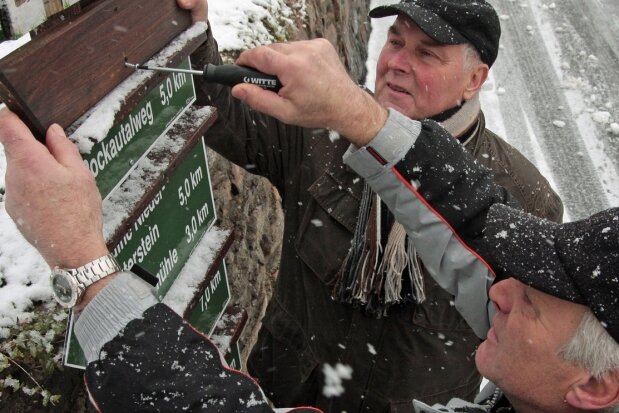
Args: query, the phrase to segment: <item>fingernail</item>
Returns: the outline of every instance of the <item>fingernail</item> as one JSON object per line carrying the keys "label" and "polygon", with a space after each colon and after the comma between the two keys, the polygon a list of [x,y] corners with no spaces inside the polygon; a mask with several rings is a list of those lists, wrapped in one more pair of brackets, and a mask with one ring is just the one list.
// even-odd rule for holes
{"label": "fingernail", "polygon": [[64,135],[64,131],[60,125],[56,124],[52,124],[49,129],[50,132],[54,134],[60,134]]}

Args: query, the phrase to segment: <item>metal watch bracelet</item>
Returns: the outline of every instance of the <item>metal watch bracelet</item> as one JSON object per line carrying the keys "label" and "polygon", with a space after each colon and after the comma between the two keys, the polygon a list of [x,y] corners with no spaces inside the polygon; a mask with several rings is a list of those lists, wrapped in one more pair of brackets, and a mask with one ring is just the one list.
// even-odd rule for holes
{"label": "metal watch bracelet", "polygon": [[112,254],[108,254],[92,261],[82,266],[75,269],[68,270],[76,279],[80,288],[84,289],[90,285],[106,276],[116,272],[121,271],[121,269],[118,263]]}

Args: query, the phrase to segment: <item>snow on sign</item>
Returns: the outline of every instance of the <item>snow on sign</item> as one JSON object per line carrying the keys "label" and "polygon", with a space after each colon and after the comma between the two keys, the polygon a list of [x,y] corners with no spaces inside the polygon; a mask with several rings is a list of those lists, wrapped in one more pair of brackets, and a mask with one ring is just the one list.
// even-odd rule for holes
{"label": "snow on sign", "polygon": [[202,236],[214,223],[216,216],[204,143],[201,139],[194,148],[172,174],[169,179],[134,222],[129,225],[125,234],[118,245],[112,251],[123,268],[128,271],[137,263],[157,278],[157,292],[160,299],[165,295],[180,272],[183,266]]}
{"label": "snow on sign", "polygon": [[[121,121],[107,134],[106,138],[94,145],[88,153],[82,155],[87,166],[95,177],[102,197],[106,197],[148,150],[151,145],[172,126],[176,120],[195,100],[195,92],[192,76],[183,74],[170,74],[156,87]],[[188,57],[179,68],[190,69],[190,63]]]}
{"label": "snow on sign", "polygon": [[33,30],[46,21],[52,16],[64,10],[77,3],[80,0],[0,0],[0,20],[2,27],[3,38],[17,38],[24,34]]}

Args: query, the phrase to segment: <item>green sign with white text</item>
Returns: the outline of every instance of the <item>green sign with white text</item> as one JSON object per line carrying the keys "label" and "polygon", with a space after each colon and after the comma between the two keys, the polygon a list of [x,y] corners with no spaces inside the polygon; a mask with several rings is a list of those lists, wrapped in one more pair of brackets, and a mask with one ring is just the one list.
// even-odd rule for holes
{"label": "green sign with white text", "polygon": [[230,299],[230,293],[226,268],[225,263],[222,261],[219,269],[206,287],[197,303],[196,303],[187,320],[190,324],[200,331],[208,335],[212,333],[218,321],[225,309]]}
{"label": "green sign with white text", "polygon": [[[89,154],[83,154],[84,161],[96,179],[97,185],[104,199],[127,175],[155,142],[195,100],[195,91],[192,76],[184,73],[173,73],[168,76],[144,98],[132,112],[117,125],[111,129],[106,138],[94,145]],[[190,62],[188,57],[179,67],[185,69],[190,69]]]}
{"label": "green sign with white text", "polygon": [[134,264],[137,264],[158,278],[157,291],[159,300],[166,294],[193,250],[204,234],[212,225],[216,218],[205,147],[203,140],[199,141],[126,232],[122,239],[112,252],[125,270],[130,270]]}

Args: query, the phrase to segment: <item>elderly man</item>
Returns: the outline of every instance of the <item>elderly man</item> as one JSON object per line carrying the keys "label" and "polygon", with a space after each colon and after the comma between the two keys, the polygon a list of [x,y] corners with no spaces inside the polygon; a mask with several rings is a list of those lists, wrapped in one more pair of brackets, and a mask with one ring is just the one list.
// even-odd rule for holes
{"label": "elderly man", "polygon": [[[440,168],[427,156],[430,136],[425,132],[432,127],[424,122],[419,137],[409,137],[406,155],[392,156],[380,148],[380,135],[361,149],[351,148],[344,161],[360,174],[383,199],[418,245],[420,255],[440,284],[459,298],[469,296],[471,281],[462,277],[491,280],[496,270],[497,279],[490,289],[492,327],[476,353],[476,366],[483,375],[493,381],[471,404],[456,397],[447,407],[414,401],[416,413],[462,412],[476,413],[593,412],[619,412],[619,261],[619,208],[606,210],[581,221],[559,225],[495,202],[497,188],[480,174],[479,166],[467,162],[448,140],[441,139],[437,131],[430,138],[437,141],[437,157],[468,171],[465,177],[459,177],[450,169]],[[441,184],[450,188],[449,204],[432,203],[433,214],[426,215],[427,199],[435,199]],[[481,317],[476,312],[462,311],[465,318],[474,326]],[[448,207],[455,205],[462,206],[455,212]]]}
{"label": "elderly man", "polygon": [[[217,106],[220,118],[205,138],[208,145],[241,167],[251,166],[250,172],[267,177],[279,191],[285,216],[281,261],[279,275],[259,336],[248,361],[248,371],[257,378],[275,405],[314,405],[328,411],[396,411],[410,405],[413,398],[444,402],[449,394],[471,399],[477,391],[480,379],[471,357],[479,340],[453,305],[453,297],[434,282],[418,259],[413,245],[378,199],[357,174],[340,164],[351,137],[372,137],[366,124],[380,122],[377,114],[361,110],[375,102],[415,119],[432,118],[438,121],[482,163],[492,170],[498,183],[509,191],[525,210],[553,220],[561,220],[562,204],[538,170],[512,147],[486,129],[477,96],[498,53],[500,26],[496,12],[485,0],[419,0],[374,9],[370,16],[398,15],[378,62],[375,99],[366,94],[359,96],[349,87],[355,84],[344,72],[336,79],[327,72],[340,59],[326,40],[310,42],[311,56],[289,72],[277,72],[284,86],[276,97],[301,104],[310,97],[340,95],[342,103],[330,104],[323,98],[305,106],[304,120],[295,119],[269,95],[245,102],[272,116],[256,113],[242,102],[233,99],[228,88],[198,81],[199,103]],[[352,378],[344,381],[345,391],[340,397],[323,396],[323,364],[351,366]],[[221,62],[214,38],[209,30],[209,40],[192,56],[195,66]],[[209,16],[205,0],[177,0],[203,18]],[[328,104],[332,118],[316,124],[311,117]],[[289,44],[273,44],[269,49],[280,54],[288,54]],[[330,131],[313,127],[327,127],[340,133],[345,139],[329,139]],[[298,73],[313,81],[300,87]],[[360,268],[377,268],[376,273]]]}
{"label": "elderly man", "polygon": [[[410,304],[389,308],[389,315],[379,320],[367,319],[348,305],[326,302],[324,307],[309,307],[311,317],[352,312],[351,331],[324,331],[318,328],[308,340],[319,344],[310,355],[321,354],[329,360],[351,361],[333,349],[363,344],[379,372],[387,383],[370,383],[368,387],[344,382],[346,393],[355,394],[367,388],[387,389],[394,394],[423,394],[431,389],[445,398],[464,393],[443,376],[455,374],[448,363],[460,360],[451,353],[452,347],[468,347],[470,334],[458,336],[453,332],[420,329],[419,320],[430,319],[441,325],[441,286],[456,296],[444,293],[451,311],[460,311],[479,336],[484,336],[489,326],[487,304],[488,266],[478,257],[485,244],[481,242],[488,204],[511,201],[507,191],[493,181],[491,171],[480,167],[445,130],[433,121],[416,122],[393,109],[388,111],[351,81],[331,47],[322,40],[258,48],[240,55],[239,62],[279,76],[285,87],[277,94],[248,85],[237,85],[231,93],[256,109],[281,117],[281,121],[312,127],[328,125],[355,145],[351,147],[310,139],[318,149],[334,150],[339,156],[348,150],[345,161],[369,182],[395,212],[432,277],[423,277],[427,286],[434,278],[440,283],[428,295],[428,306]],[[211,357],[205,357],[203,340],[163,306],[155,303],[152,293],[129,273],[104,278],[88,287],[79,307],[86,307],[77,322],[76,333],[90,360],[86,377],[93,396],[108,411],[135,410],[156,404],[169,409],[180,406],[198,410],[205,402],[226,404],[211,381],[227,377],[209,374]],[[76,152],[56,125],[49,130],[46,149],[11,114],[0,117],[0,138],[7,152],[7,208],[28,239],[37,246],[50,265],[77,268],[108,254],[101,234],[100,201],[91,178]],[[379,403],[379,398],[394,397],[375,393],[368,404],[353,397],[334,400],[333,405],[348,411],[364,406],[380,410],[388,407],[411,411],[412,399]],[[398,178],[397,184],[409,190],[403,197],[393,196],[375,183],[385,176]],[[431,386],[411,374],[410,365],[419,366],[418,357],[432,370],[421,372],[432,382]],[[293,340],[296,330],[277,319],[266,322],[285,329],[275,333]],[[325,339],[360,333],[368,340],[361,343],[330,341]],[[178,358],[151,357],[147,354],[162,354],[162,347],[172,351],[180,343]],[[288,365],[290,375],[303,374],[303,364]],[[398,200],[413,200],[412,213],[396,204]],[[345,325],[351,320],[325,318],[328,324]],[[310,205],[311,214],[323,207],[314,200]],[[391,346],[408,351],[396,358]],[[334,236],[342,233],[334,222],[330,222]],[[309,300],[301,292],[296,301]],[[372,331],[374,323],[386,331]],[[314,278],[298,285],[302,290]],[[384,341],[372,341],[373,333]],[[310,230],[301,228],[301,238]],[[426,375],[437,370],[448,373]],[[342,161],[332,157],[333,166]],[[317,66],[302,72],[299,68]],[[70,202],[79,196],[81,203]],[[189,367],[192,379],[186,380]],[[331,204],[339,212],[339,203]],[[309,262],[318,267],[323,262]],[[134,397],[146,393],[148,398]],[[209,365],[201,367],[200,359]]]}
{"label": "elderly man", "polygon": [[[362,148],[352,147],[343,158],[384,200],[416,244],[421,258],[440,285],[455,295],[455,305],[474,328],[484,328],[483,308],[458,304],[470,299],[483,283],[498,277],[488,294],[493,307],[488,308],[490,316],[494,315],[491,329],[476,353],[476,366],[481,373],[499,386],[488,385],[472,404],[456,398],[446,406],[431,406],[416,400],[414,404],[417,413],[462,412],[476,413],[493,412],[615,412],[619,411],[619,257],[619,208],[606,210],[581,221],[559,225],[495,202],[503,198],[480,167],[465,156],[428,121],[423,121],[419,135],[409,134],[401,151],[387,151],[381,141],[387,136],[384,131]],[[448,192],[448,202],[438,202],[441,192]],[[385,127],[398,116],[392,112]],[[433,206],[428,214],[428,199]],[[400,118],[402,124],[413,122]],[[453,171],[465,170],[463,175]]]}
{"label": "elderly man", "polygon": [[[341,164],[349,142],[362,147],[383,130],[379,153],[401,152],[393,136],[410,137],[418,135],[420,124],[408,118],[434,116],[482,162],[494,172],[496,179],[527,210],[559,220],[561,204],[538,171],[512,148],[485,129],[476,97],[498,50],[498,22],[494,10],[484,1],[434,1],[406,2],[373,11],[379,15],[399,14],[380,60],[376,100],[356,86],[343,69],[332,47],[324,39],[296,44],[277,44],[242,55],[239,62],[279,76],[284,86],[278,94],[240,85],[231,90],[221,86],[199,82],[200,100],[218,107],[219,120],[206,137],[208,144],[241,166],[254,165],[251,171],[268,177],[280,191],[285,212],[284,240],[280,273],[259,337],[247,366],[277,406],[312,405],[328,411],[398,411],[411,409],[413,398],[442,402],[453,396],[471,399],[477,391],[480,376],[475,369],[472,354],[488,327],[486,278],[470,277],[468,294],[455,297],[433,280],[448,279],[445,268],[419,264],[415,250],[425,246],[417,240],[409,238],[356,173]],[[91,211],[88,219],[63,226],[73,241],[64,252],[59,247],[67,242],[62,234],[48,229],[30,234],[50,264],[72,269],[107,255],[105,246],[92,230],[100,226],[100,217]],[[84,216],[51,204],[58,196],[43,196],[52,186],[22,194],[28,209],[17,208],[19,188],[28,188],[22,183],[7,191],[7,204],[12,201],[14,214],[41,213],[34,218],[19,216],[17,222],[39,223],[59,208],[74,217]],[[344,382],[344,395],[333,398],[323,395],[323,364],[341,363],[352,367],[352,378]],[[102,337],[111,340],[115,334],[95,332],[102,324],[82,315],[82,340],[94,361],[98,356]],[[196,65],[220,61],[214,38],[210,38],[194,56]],[[58,172],[68,180],[55,179],[60,194],[75,184],[66,176],[76,172],[90,186],[87,175],[71,162],[71,168]],[[207,18],[207,3],[202,0],[178,0],[179,4],[191,9],[195,20]],[[19,132],[2,140],[15,145],[12,171],[32,154],[12,140]],[[428,194],[434,202],[452,210],[448,185]],[[49,149],[61,164],[70,158],[67,149],[58,150],[59,139],[47,137]],[[40,160],[30,172],[29,184],[38,189],[51,169],[39,177]],[[496,186],[491,199],[502,203],[510,199],[504,189]],[[330,141],[328,130],[316,127],[329,127],[346,138]],[[368,258],[377,272],[357,271]],[[88,288],[86,301],[109,279]],[[392,120],[387,123],[387,112],[381,105],[389,107]],[[455,169],[456,175],[466,175],[466,170]],[[432,28],[424,23],[434,15]],[[425,155],[432,159],[432,144]],[[250,106],[272,116],[255,113]],[[88,203],[68,207],[79,209]],[[90,230],[82,239],[83,228]]]}

